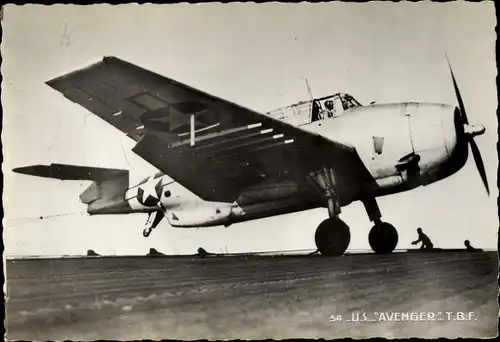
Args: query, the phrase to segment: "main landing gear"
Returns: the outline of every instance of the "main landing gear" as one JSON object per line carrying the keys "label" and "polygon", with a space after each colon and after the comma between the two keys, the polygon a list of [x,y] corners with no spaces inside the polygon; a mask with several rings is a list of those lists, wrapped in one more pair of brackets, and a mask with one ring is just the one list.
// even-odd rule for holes
{"label": "main landing gear", "polygon": [[315,237],[316,246],[321,254],[327,256],[339,256],[344,253],[349,245],[351,237],[349,227],[344,221],[337,217],[330,217],[321,223],[316,230]]}
{"label": "main landing gear", "polygon": [[395,248],[398,242],[398,234],[394,226],[389,223],[378,220],[375,224],[370,231],[369,236],[369,243],[373,251],[378,254],[388,254],[392,252]]}
{"label": "main landing gear", "polygon": [[[315,234],[315,242],[319,252],[323,255],[328,256],[341,256],[348,248],[351,238],[349,226],[337,216],[340,212],[340,204],[335,203],[336,197],[332,195],[328,200],[329,218],[322,222],[318,227]],[[381,221],[381,214],[377,204],[375,198],[370,198],[362,201],[367,211],[370,220],[375,223],[370,231],[368,239],[371,247],[374,252],[378,254],[387,254],[392,252],[395,248],[398,242],[398,234],[394,226],[386,222]]]}
{"label": "main landing gear", "polygon": [[398,234],[394,226],[389,223],[381,221],[381,213],[375,198],[369,198],[362,201],[364,205],[370,220],[375,223],[371,230],[370,229],[368,240],[373,251],[378,254],[387,254],[393,251],[397,245],[398,241]]}
{"label": "main landing gear", "polygon": [[339,256],[343,254],[349,245],[351,237],[350,233],[349,226],[338,217],[341,211],[340,201],[336,189],[336,182],[335,175],[332,169],[324,169],[311,173],[310,178],[327,199],[329,218],[321,223],[318,227],[315,234],[315,242],[320,254],[328,256]]}
{"label": "main landing gear", "polygon": [[153,229],[157,227],[157,226],[163,218],[165,216],[163,211],[159,210],[155,210],[157,211],[150,212],[148,216],[148,218],[146,222],[146,227],[143,231],[143,235],[144,237],[148,237],[151,233]]}

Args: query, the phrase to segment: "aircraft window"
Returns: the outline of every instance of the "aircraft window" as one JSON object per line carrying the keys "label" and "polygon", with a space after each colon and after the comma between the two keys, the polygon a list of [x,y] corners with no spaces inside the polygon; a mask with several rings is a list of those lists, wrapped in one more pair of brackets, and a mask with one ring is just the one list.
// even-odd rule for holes
{"label": "aircraft window", "polygon": [[342,115],[344,111],[355,107],[362,106],[351,95],[338,93],[330,96],[321,98],[313,101],[312,106],[311,118],[311,122],[324,119],[337,117]]}
{"label": "aircraft window", "polygon": [[324,108],[322,111],[322,117],[325,118],[329,118],[333,117],[335,112],[334,108],[334,104],[332,100],[328,100],[324,102]]}
{"label": "aircraft window", "polygon": [[343,106],[344,110],[346,110],[357,106],[352,99],[347,99],[343,102]]}
{"label": "aircraft window", "polygon": [[343,102],[341,98],[336,98],[335,100],[334,111],[337,116],[342,114],[344,110]]}
{"label": "aircraft window", "polygon": [[320,104],[319,105],[318,101],[313,101],[312,110],[312,122],[316,121],[321,119],[320,112],[321,111]]}

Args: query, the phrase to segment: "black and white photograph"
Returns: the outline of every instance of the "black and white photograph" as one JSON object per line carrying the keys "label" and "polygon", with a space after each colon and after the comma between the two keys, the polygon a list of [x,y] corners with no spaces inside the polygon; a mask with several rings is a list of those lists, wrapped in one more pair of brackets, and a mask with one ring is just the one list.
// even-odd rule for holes
{"label": "black and white photograph", "polygon": [[244,3],[81,5],[4,5],[2,15],[3,203],[5,322],[6,340],[196,340],[320,338],[490,338],[498,336],[498,301],[497,114],[496,19],[494,2],[349,2],[317,3]]}

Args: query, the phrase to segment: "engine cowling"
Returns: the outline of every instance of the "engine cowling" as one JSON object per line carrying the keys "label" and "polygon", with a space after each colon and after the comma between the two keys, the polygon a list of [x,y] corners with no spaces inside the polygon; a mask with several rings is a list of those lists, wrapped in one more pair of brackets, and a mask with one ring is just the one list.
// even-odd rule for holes
{"label": "engine cowling", "polygon": [[410,122],[412,141],[415,153],[421,157],[418,164],[422,184],[428,184],[444,178],[456,172],[463,167],[467,159],[467,145],[463,133],[464,129],[460,117],[460,113],[456,107],[447,105],[429,104],[419,104],[417,112],[410,117]]}

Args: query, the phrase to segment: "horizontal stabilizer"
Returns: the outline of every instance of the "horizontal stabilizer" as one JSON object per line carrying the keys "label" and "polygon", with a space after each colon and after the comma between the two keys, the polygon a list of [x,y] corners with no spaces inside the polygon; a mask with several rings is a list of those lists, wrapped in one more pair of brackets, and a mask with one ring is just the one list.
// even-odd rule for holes
{"label": "horizontal stabilizer", "polygon": [[13,169],[14,172],[29,175],[48,178],[53,178],[63,180],[83,180],[102,181],[128,175],[128,170],[93,167],[59,164],[54,163],[49,165],[36,165],[17,168]]}

